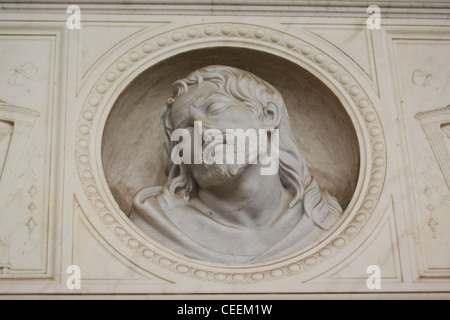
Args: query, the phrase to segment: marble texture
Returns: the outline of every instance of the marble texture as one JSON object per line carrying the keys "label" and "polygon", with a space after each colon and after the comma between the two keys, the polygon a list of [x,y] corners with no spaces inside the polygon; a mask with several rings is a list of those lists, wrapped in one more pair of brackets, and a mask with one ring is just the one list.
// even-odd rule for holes
{"label": "marble texture", "polygon": [[[163,187],[148,187],[141,190],[135,195],[129,217],[153,239],[170,248],[190,257],[228,264],[256,263],[282,257],[299,250],[316,241],[322,232],[331,228],[340,218],[342,209],[334,196],[320,188],[297,147],[284,101],[280,93],[272,86],[252,73],[231,66],[213,65],[194,70],[184,78],[176,80],[172,86],[173,93],[162,110],[158,120],[165,137],[163,157],[168,181]],[[255,138],[237,137],[239,130],[255,134]],[[179,142],[173,135],[180,131],[184,138]],[[219,134],[209,138],[205,135],[213,130]],[[179,164],[174,155],[179,159],[182,151],[184,160]],[[313,141],[308,141],[314,151]],[[265,165],[264,156],[270,161]],[[265,148],[260,142],[265,139]],[[215,161],[209,164],[208,159]]]}
{"label": "marble texture", "polygon": [[[333,92],[307,71],[287,60],[262,52],[243,48],[222,47],[201,49],[182,53],[161,62],[145,71],[131,83],[116,100],[106,121],[102,145],[102,159],[106,178],[116,200],[124,212],[129,212],[133,196],[142,188],[152,185],[162,185],[166,180],[161,153],[164,138],[157,122],[158,116],[172,91],[172,83],[194,70],[214,63],[243,68],[266,80],[278,89],[282,95],[289,113],[297,144],[308,164],[312,175],[317,179],[320,185],[336,196],[342,206],[346,207],[350,201],[357,183],[359,168],[359,148],[356,134],[349,117]],[[128,154],[135,154],[134,159],[128,159]],[[337,134],[328,134],[327,132],[340,132]],[[129,164],[130,160],[137,164]]]}
{"label": "marble texture", "polygon": [[[82,19],[80,31],[66,28],[66,6],[55,1],[37,5],[5,1],[0,11],[0,294],[5,298],[15,294],[71,297],[75,294],[94,293],[103,297],[152,294],[161,297],[168,293],[199,297],[212,293],[225,295],[261,293],[270,298],[291,297],[389,298],[395,294],[403,297],[450,298],[450,201],[449,168],[450,140],[448,110],[450,103],[450,5],[444,1],[410,3],[405,1],[381,2],[381,29],[366,29],[366,2],[353,0],[344,11],[338,2],[330,1],[327,6],[309,1],[275,2],[250,0],[240,6],[200,1],[194,6],[183,0],[165,4],[148,1],[128,6],[116,1],[89,3],[80,0]],[[165,184],[162,158],[163,138],[157,125],[157,117],[171,91],[171,83],[198,68],[213,64],[221,64],[248,70],[274,86],[284,98],[297,143],[311,172],[321,187],[334,195],[344,210],[339,221],[310,244],[271,260],[251,264],[201,260],[171,249],[147,235],[127,217],[136,192],[148,186]],[[79,265],[81,272],[81,289],[67,288],[68,266]],[[369,289],[367,267],[380,266],[381,289]]]}

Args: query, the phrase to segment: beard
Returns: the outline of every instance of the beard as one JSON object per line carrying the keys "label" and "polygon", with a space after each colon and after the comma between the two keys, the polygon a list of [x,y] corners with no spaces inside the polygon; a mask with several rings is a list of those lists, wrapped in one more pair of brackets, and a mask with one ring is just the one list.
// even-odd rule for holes
{"label": "beard", "polygon": [[187,165],[194,178],[200,187],[204,189],[211,187],[219,186],[240,176],[241,176],[249,164],[220,164],[215,163],[211,164],[207,164]]}
{"label": "beard", "polygon": [[[210,139],[203,142],[202,151],[204,158],[201,164],[195,164],[187,165],[197,183],[201,188],[205,188],[219,186],[240,176],[249,165],[249,159],[257,156],[252,153],[250,155],[248,150],[236,150],[236,147],[234,137],[228,139],[224,133],[222,139]],[[235,162],[238,153],[244,153],[246,160],[244,164]],[[224,149],[226,145],[232,146],[234,151],[229,153]],[[221,158],[221,161],[212,161],[217,158]],[[205,161],[205,159],[209,159],[209,161]]]}
{"label": "beard", "polygon": [[[249,143],[242,146],[236,144],[235,136],[231,133],[219,133],[204,140],[201,147],[203,158],[202,164],[185,164],[188,170],[201,188],[205,188],[219,186],[225,183],[241,176],[247,167],[251,164],[256,164],[258,157],[257,138],[252,138]],[[249,145],[253,145],[252,149]],[[242,160],[237,161],[238,158]]]}

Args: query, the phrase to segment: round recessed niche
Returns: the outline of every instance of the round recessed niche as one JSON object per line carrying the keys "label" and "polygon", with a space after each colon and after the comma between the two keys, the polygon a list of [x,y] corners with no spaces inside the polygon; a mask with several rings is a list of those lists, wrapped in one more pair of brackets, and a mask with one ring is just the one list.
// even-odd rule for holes
{"label": "round recessed niche", "polygon": [[158,124],[158,117],[168,97],[172,96],[172,83],[176,80],[184,77],[196,69],[210,65],[223,65],[235,67],[251,72],[271,84],[280,91],[285,101],[300,152],[303,154],[311,173],[317,180],[320,186],[334,195],[345,210],[351,199],[356,188],[360,167],[360,153],[357,136],[352,122],[343,105],[331,90],[322,82],[312,74],[298,65],[280,57],[260,51],[240,48],[224,47],[217,47],[186,52],[167,59],[145,70],[128,85],[116,100],[106,121],[103,133],[101,154],[104,173],[109,187],[114,198],[123,212],[129,213],[134,195],[143,188],[163,185],[167,180],[164,171],[162,160],[164,138]]}

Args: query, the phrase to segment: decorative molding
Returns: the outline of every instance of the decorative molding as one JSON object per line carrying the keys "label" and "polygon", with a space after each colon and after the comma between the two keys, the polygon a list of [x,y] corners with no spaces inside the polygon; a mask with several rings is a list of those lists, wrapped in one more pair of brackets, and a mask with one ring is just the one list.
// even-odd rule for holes
{"label": "decorative molding", "polygon": [[[84,82],[82,81],[95,71],[95,67],[100,64],[104,59],[108,57],[110,53],[124,47],[129,40],[150,29],[156,28],[167,23],[166,21],[146,21],[144,22],[114,22],[116,23],[106,22],[101,23],[95,22],[87,22],[83,24],[83,26],[78,35],[77,45],[78,49],[77,76],[77,93],[82,89]],[[100,44],[98,42],[93,45],[85,44],[86,39],[96,39],[95,32],[91,32],[97,27],[107,29],[107,33],[103,32],[103,36],[110,40],[104,41]],[[90,54],[96,57],[90,60],[92,61],[86,61],[85,55],[89,55]],[[114,32],[118,29],[122,31],[118,34]],[[128,32],[124,31],[129,28]]]}
{"label": "decorative molding", "polygon": [[[6,120],[13,124],[15,137],[23,138],[28,137],[21,157],[16,155],[15,160],[11,162],[14,170],[5,169],[10,177],[2,176],[0,181],[10,180],[1,191],[0,210],[3,242],[10,244],[10,262],[12,266],[9,272],[1,275],[2,292],[13,292],[7,284],[10,280],[19,283],[29,283],[30,279],[38,279],[43,282],[49,281],[53,283],[60,271],[62,261],[58,261],[62,251],[63,242],[61,234],[64,198],[64,142],[66,119],[67,91],[69,79],[66,75],[68,66],[67,55],[69,48],[68,30],[65,23],[41,22],[33,19],[28,23],[21,17],[12,21],[5,21],[5,15],[1,14],[2,33],[1,38],[3,52],[2,69],[6,72],[2,73],[2,99],[16,106],[25,106],[33,110],[16,107],[12,108],[18,113],[22,112],[17,121]],[[8,82],[11,76],[11,68],[23,66],[27,62],[31,62],[40,70],[22,86],[11,86]],[[10,206],[3,211],[3,203],[8,200]],[[8,154],[8,162],[12,159],[12,148]],[[9,115],[13,110],[2,110]],[[19,291],[16,285],[12,290]],[[34,185],[36,189],[30,188]]]}
{"label": "decorative molding", "polygon": [[423,87],[428,89],[429,91],[434,92],[438,91],[441,87],[442,86],[442,82],[438,74],[434,73],[432,73],[424,69],[420,68],[415,70],[414,70],[412,74],[412,81],[415,86]]}
{"label": "decorative molding", "polygon": [[450,191],[450,150],[448,150],[445,139],[447,139],[447,129],[442,130],[450,124],[450,105],[446,107],[416,114],[415,118],[419,120],[422,128],[426,135],[426,137],[429,142],[440,168],[449,189]]}
{"label": "decorative molding", "polygon": [[[76,136],[76,162],[83,191],[98,219],[90,218],[92,224],[106,227],[113,238],[117,239],[140,259],[151,262],[154,266],[196,279],[222,283],[254,283],[281,278],[301,273],[318,265],[329,259],[346,246],[363,227],[373,213],[379,199],[384,182],[386,170],[386,148],[382,126],[372,102],[353,76],[328,54],[315,46],[294,36],[261,26],[238,23],[209,23],[188,26],[170,31],[148,39],[131,48],[106,69],[96,82],[83,105],[78,122]],[[250,44],[261,49],[287,53],[300,64],[306,65],[315,70],[317,74],[327,78],[345,97],[347,106],[358,115],[357,125],[361,127],[360,138],[367,142],[367,148],[363,157],[364,163],[359,185],[363,188],[346,211],[339,227],[318,246],[299,253],[292,257],[263,266],[242,266],[246,269],[221,266],[209,266],[200,261],[169,254],[168,250],[144,237],[125,220],[125,216],[110,199],[108,186],[103,176],[97,176],[97,172],[103,173],[97,153],[99,146],[97,142],[102,133],[97,129],[102,127],[99,123],[102,114],[108,106],[108,98],[130,72],[158,61],[163,53],[173,54],[175,48],[214,43],[220,40],[222,46],[236,41],[242,46]]]}
{"label": "decorative molding", "polygon": [[8,83],[12,86],[23,86],[29,81],[31,81],[38,72],[39,71],[36,65],[29,61],[23,64],[19,65],[16,65],[12,70],[12,72],[9,78]]}
{"label": "decorative molding", "polygon": [[[3,169],[0,173],[0,207],[6,209],[10,200],[11,188],[14,184],[20,160],[26,152],[29,136],[34,125],[35,120],[39,117],[39,113],[35,111],[10,105],[3,101],[0,101],[0,122],[11,123],[11,138],[4,163]],[[0,238],[0,266],[2,274],[6,274],[13,268],[10,264],[9,259],[9,252],[10,246],[6,243],[2,243]],[[36,222],[31,216],[26,224],[30,229],[36,227]],[[33,201],[29,205],[29,210],[33,211],[35,208]],[[0,224],[5,213],[6,212],[0,212]],[[34,189],[32,191],[34,195]]]}
{"label": "decorative molding", "polygon": [[[88,0],[80,0],[76,3],[82,7],[83,12],[109,14],[119,14],[188,15],[221,15],[299,17],[345,17],[368,18],[366,11],[370,3],[362,0],[338,1],[285,0],[281,1],[271,0],[260,1],[256,0],[249,0],[241,1],[238,6],[235,1],[227,0],[217,0],[213,2],[206,0],[171,0],[163,3],[158,0],[135,1],[105,0],[97,0],[93,2]],[[425,2],[417,1],[385,1],[375,2],[381,8],[383,17],[388,18],[418,18],[445,19],[450,17],[450,4],[446,0]],[[67,5],[65,1],[55,0],[39,1],[31,3],[27,1],[4,0],[0,12],[22,12],[29,10],[34,12],[57,13],[65,12]],[[365,20],[361,23],[366,24]]]}
{"label": "decorative molding", "polygon": [[8,273],[8,272],[11,267],[9,257],[9,252],[10,246],[11,245],[3,243],[0,239],[0,273],[3,274]]}
{"label": "decorative molding", "polygon": [[12,136],[9,148],[7,154],[3,170],[0,179],[0,203],[2,207],[6,206],[6,202],[8,198],[11,186],[16,176],[18,167],[17,164],[22,157],[25,151],[30,133],[35,121],[39,116],[38,112],[32,110],[14,106],[7,104],[6,102],[0,101],[0,120],[9,122],[13,124]]}
{"label": "decorative molding", "polygon": [[7,154],[9,150],[13,128],[14,128],[12,123],[5,121],[1,121],[0,119],[0,177],[1,177],[4,165],[5,165]]}
{"label": "decorative molding", "polygon": [[[402,122],[401,134],[403,142],[399,154],[400,176],[404,184],[405,200],[406,206],[403,212],[407,229],[407,241],[411,249],[407,267],[412,269],[413,281],[430,283],[436,281],[448,286],[449,276],[448,251],[446,245],[449,233],[445,200],[449,190],[444,177],[432,143],[436,143],[435,137],[440,136],[442,150],[437,149],[438,153],[445,155],[446,149],[444,132],[437,123],[444,108],[434,108],[448,104],[445,87],[447,87],[445,74],[449,72],[447,55],[450,49],[449,28],[439,29],[434,27],[424,28],[417,26],[397,26],[388,28],[388,39],[391,43],[390,57],[392,57],[396,84],[392,91],[397,100],[398,109],[395,114]],[[405,170],[401,169],[404,164],[408,164]],[[404,249],[402,255],[406,254]]]}
{"label": "decorative molding", "polygon": [[435,206],[431,203],[431,199],[432,193],[431,189],[428,185],[424,190],[424,193],[428,201],[426,208],[429,213],[429,218],[427,222],[427,224],[431,230],[433,239],[436,239],[436,227],[438,224],[434,218],[433,213],[435,209]]}
{"label": "decorative molding", "polygon": [[[314,26],[308,26],[300,25],[300,26],[315,35],[321,38],[329,44],[336,48],[344,54],[356,64],[364,73],[377,87],[377,92],[379,89],[377,84],[376,63],[374,57],[371,30],[367,29],[367,26],[354,25],[336,26],[334,28],[330,29],[322,25]],[[364,49],[365,54],[361,55]],[[365,39],[360,39],[361,35]],[[363,61],[365,57],[368,61]],[[356,43],[355,40],[361,40]],[[295,24],[287,24],[291,26]]]}
{"label": "decorative molding", "polygon": [[[134,286],[167,284],[174,283],[155,274],[143,271],[138,268],[131,262],[120,255],[115,255],[114,250],[104,239],[95,232],[86,215],[83,211],[75,195],[74,197],[73,204],[74,219],[73,224],[74,236],[72,244],[72,259],[71,263],[79,266],[83,272],[83,277],[82,279],[84,287],[92,283],[110,281],[116,281],[115,286],[118,282],[122,283],[125,282]],[[99,260],[96,264],[92,264],[92,256]]]}
{"label": "decorative molding", "polygon": [[328,282],[333,279],[343,282],[360,283],[365,291],[366,288],[367,270],[368,265],[377,265],[382,268],[381,277],[383,283],[401,282],[403,278],[401,265],[400,250],[398,241],[398,237],[395,219],[396,213],[392,194],[381,220],[373,229],[374,230],[362,246],[345,259],[344,262],[331,270],[325,275],[311,281],[314,282]]}

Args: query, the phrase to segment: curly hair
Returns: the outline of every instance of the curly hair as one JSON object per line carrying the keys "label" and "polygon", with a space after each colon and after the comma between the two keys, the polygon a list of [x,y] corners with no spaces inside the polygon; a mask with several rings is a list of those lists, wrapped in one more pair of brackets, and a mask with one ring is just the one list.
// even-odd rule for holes
{"label": "curly hair", "polygon": [[214,84],[225,93],[241,101],[252,110],[258,118],[264,117],[263,108],[269,104],[273,104],[281,114],[281,119],[278,127],[279,133],[279,173],[282,186],[295,195],[288,207],[292,207],[301,202],[304,211],[314,224],[323,229],[329,229],[342,214],[342,209],[336,199],[326,191],[321,189],[316,181],[310,174],[305,161],[297,147],[285,104],[281,95],[274,87],[258,77],[246,71],[232,67],[213,65],[193,71],[186,78],[175,81],[173,85],[173,95],[167,101],[159,117],[159,124],[164,133],[165,139],[164,163],[168,181],[164,187],[163,197],[167,203],[171,203],[175,194],[183,195],[188,198],[196,195],[198,191],[198,185],[193,177],[183,164],[176,165],[170,159],[171,152],[176,143],[171,141],[170,137],[174,129],[170,115],[172,105],[176,99],[186,93],[191,85],[199,85],[204,82],[209,82]]}

